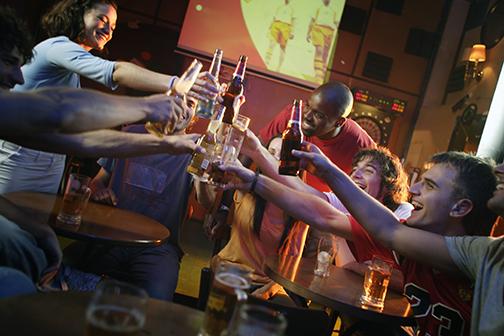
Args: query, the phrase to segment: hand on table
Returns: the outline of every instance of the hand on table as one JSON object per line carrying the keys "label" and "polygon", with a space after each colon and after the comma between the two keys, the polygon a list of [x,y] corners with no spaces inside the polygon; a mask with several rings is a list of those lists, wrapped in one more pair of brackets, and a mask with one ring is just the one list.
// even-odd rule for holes
{"label": "hand on table", "polygon": [[252,292],[250,295],[264,300],[268,300],[277,294],[282,288],[283,287],[273,281],[268,282],[268,283]]}

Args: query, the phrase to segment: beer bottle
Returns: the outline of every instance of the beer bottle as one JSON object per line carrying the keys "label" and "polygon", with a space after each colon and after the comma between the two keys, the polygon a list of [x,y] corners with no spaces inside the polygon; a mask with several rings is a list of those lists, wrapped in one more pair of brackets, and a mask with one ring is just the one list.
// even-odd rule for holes
{"label": "beer bottle", "polygon": [[294,100],[291,112],[291,116],[289,121],[287,127],[282,134],[282,143],[280,157],[279,174],[284,175],[290,175],[297,176],[299,169],[299,159],[293,156],[291,153],[293,149],[300,150],[303,139],[303,135],[300,127],[302,106],[302,100]]}
{"label": "beer bottle", "polygon": [[[193,86],[202,67],[202,63],[195,59],[194,59],[190,66],[185,71],[175,82],[173,86],[166,94],[170,96],[177,96],[182,97],[185,101],[185,96]],[[165,125],[160,122],[152,123],[148,121],[145,125],[145,128],[148,132],[161,138],[165,135],[172,134],[175,130],[176,124],[172,122]]]}
{"label": "beer bottle", "polygon": [[243,90],[243,83],[247,62],[247,56],[241,55],[238,63],[234,72],[233,77],[230,83],[228,83],[227,89],[223,97],[223,102],[222,104],[225,108],[223,119],[222,121],[223,123],[232,125],[235,117],[235,112],[233,108],[233,103],[236,96],[242,94]]}
{"label": "beer bottle", "polygon": [[[214,109],[216,105],[216,97],[213,99],[209,99],[206,101],[200,101],[197,108],[196,113],[197,116],[207,119],[211,118],[214,112]],[[214,53],[213,59],[209,71],[209,73],[213,76],[218,80],[221,64],[223,53],[222,49],[216,49]]]}
{"label": "beer bottle", "polygon": [[217,103],[215,109],[216,111],[211,120],[204,135],[198,140],[198,144],[205,149],[205,153],[199,153],[195,152],[192,157],[191,161],[187,168],[187,172],[204,182],[208,181],[208,172],[211,158],[212,158],[216,144],[216,136],[223,117],[224,107]]}

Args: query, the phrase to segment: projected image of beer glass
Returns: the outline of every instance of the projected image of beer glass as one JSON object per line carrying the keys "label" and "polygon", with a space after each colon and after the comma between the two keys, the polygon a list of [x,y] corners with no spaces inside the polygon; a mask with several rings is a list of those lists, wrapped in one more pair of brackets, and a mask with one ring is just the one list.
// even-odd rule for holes
{"label": "projected image of beer glass", "polygon": [[251,119],[242,115],[237,115],[229,132],[224,140],[223,145],[217,145],[215,150],[210,173],[210,177],[208,182],[214,185],[222,187],[228,182],[225,173],[219,167],[220,165],[234,163],[237,159],[245,137],[245,133],[248,128]]}
{"label": "projected image of beer glass", "polygon": [[329,266],[333,263],[337,253],[337,245],[336,241],[331,234],[324,234],[319,240],[317,247],[317,254],[316,267],[313,273],[318,276],[325,277],[329,276],[330,272]]}
{"label": "projected image of beer glass", "polygon": [[[185,100],[185,95],[187,94],[194,84],[202,67],[202,63],[195,59],[186,70],[175,82],[173,86],[167,93],[167,95],[183,97]],[[150,133],[159,137],[166,135],[172,134],[175,130],[176,124],[175,122],[169,122],[165,124],[158,122],[157,123],[147,122],[145,125],[146,130]]]}
{"label": "projected image of beer glass", "polygon": [[63,198],[63,202],[62,207],[57,217],[58,221],[66,224],[75,225],[79,225],[82,219],[82,215],[87,205],[87,203],[91,194],[91,189],[88,187],[91,180],[88,176],[77,174],[70,174],[68,180]]}
{"label": "projected image of beer glass", "polygon": [[237,312],[240,307],[247,299],[246,291],[250,288],[250,272],[247,270],[234,264],[221,262],[215,271],[211,289],[208,299],[203,324],[199,334],[201,336],[217,336],[226,335],[228,327],[232,320],[236,320],[235,311]]}
{"label": "projected image of beer glass", "polygon": [[381,309],[383,308],[388,286],[390,280],[392,267],[390,262],[385,261],[375,256],[374,256],[371,263],[366,271],[363,287],[363,293],[360,300],[363,305]]}
{"label": "projected image of beer glass", "polygon": [[145,324],[148,295],[144,290],[135,286],[129,284],[116,281],[107,280],[99,284],[90,302],[86,311],[86,336],[125,335],[143,335],[142,330]]}
{"label": "projected image of beer glass", "polygon": [[269,308],[262,306],[250,304],[246,304],[239,310],[237,320],[230,328],[231,328],[228,333],[231,336],[283,336],[287,326],[287,322],[284,316],[279,312]]}

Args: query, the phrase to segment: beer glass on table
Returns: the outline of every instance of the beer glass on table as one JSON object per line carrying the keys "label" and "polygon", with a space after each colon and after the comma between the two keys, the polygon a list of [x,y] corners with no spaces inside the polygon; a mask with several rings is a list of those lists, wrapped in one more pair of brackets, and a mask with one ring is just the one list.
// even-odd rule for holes
{"label": "beer glass on table", "polygon": [[144,290],[135,286],[126,283],[110,280],[106,280],[98,285],[86,311],[86,336],[106,336],[123,335],[136,336],[143,335],[142,330],[145,324],[148,295]]}
{"label": "beer glass on table", "polygon": [[[195,59],[186,70],[175,82],[173,86],[167,93],[167,95],[176,96],[181,96],[185,101],[185,96],[190,90],[194,84],[202,67],[202,63]],[[175,129],[177,123],[173,122],[169,122],[166,124],[159,122],[156,123],[148,122],[145,125],[146,130],[150,133],[159,137],[163,137],[164,135],[168,135],[173,133]],[[187,125],[190,121],[186,121]]]}
{"label": "beer glass on table", "polygon": [[228,182],[226,176],[225,172],[218,167],[223,164],[229,164],[235,162],[238,158],[245,136],[245,133],[248,128],[251,119],[242,115],[237,115],[230,130],[225,139],[219,139],[217,136],[217,141],[224,141],[223,143],[217,144],[214,150],[214,158],[213,156],[208,182],[211,184],[222,187]]}
{"label": "beer glass on table", "polygon": [[329,266],[333,264],[335,258],[337,253],[338,247],[336,240],[331,234],[323,234],[320,238],[317,247],[317,254],[316,267],[314,271],[314,274],[321,277],[328,277],[330,273],[329,272]]}
{"label": "beer glass on table", "polygon": [[266,307],[252,304],[244,304],[238,312],[237,320],[236,321],[228,332],[229,336],[283,336],[287,326],[286,318],[279,312]]}
{"label": "beer glass on table", "polygon": [[78,174],[70,174],[67,183],[64,194],[62,207],[57,217],[57,221],[67,224],[78,226],[81,222],[83,213],[87,205],[91,192],[89,185],[91,178],[87,176]]}
{"label": "beer glass on table", "polygon": [[241,305],[246,302],[247,298],[246,292],[250,287],[250,271],[235,264],[220,262],[216,268],[205,312],[204,320],[198,336],[219,336],[227,334],[228,327],[232,321],[236,321],[236,313]]}
{"label": "beer glass on table", "polygon": [[383,308],[387,291],[387,290],[391,275],[392,267],[390,262],[383,260],[378,257],[374,256],[366,271],[363,286],[363,293],[360,299],[360,301],[363,305],[379,309]]}

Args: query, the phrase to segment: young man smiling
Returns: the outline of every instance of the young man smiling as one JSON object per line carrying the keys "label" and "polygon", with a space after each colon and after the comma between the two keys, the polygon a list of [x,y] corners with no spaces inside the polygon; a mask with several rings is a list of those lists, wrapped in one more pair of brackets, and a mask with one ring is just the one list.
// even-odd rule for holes
{"label": "young man smiling", "polygon": [[[436,154],[431,161],[432,167],[424,174],[420,182],[411,188],[415,209],[405,225],[401,225],[396,216],[358,186],[314,146],[310,146],[310,152],[294,151],[295,155],[303,159],[308,169],[326,181],[353,216],[346,216],[319,198],[289,189],[263,176],[255,177],[239,167],[226,167],[228,171],[235,172],[245,183],[240,188],[254,187],[255,192],[278,205],[292,216],[325,231],[330,231],[353,241],[356,247],[357,259],[374,254],[391,258],[393,250],[402,254],[398,264],[404,273],[405,281],[404,290],[411,303],[418,325],[418,335],[469,335],[470,328],[472,293],[472,282],[458,272],[454,264],[434,268],[430,259],[449,254],[447,247],[440,244],[435,245],[430,238],[420,239],[414,234],[399,236],[408,230],[425,233],[429,237],[438,237],[438,241],[442,241],[444,236],[487,235],[495,218],[485,206],[495,189],[496,181],[491,163],[467,154],[454,152]],[[359,224],[375,228],[371,237]]]}

